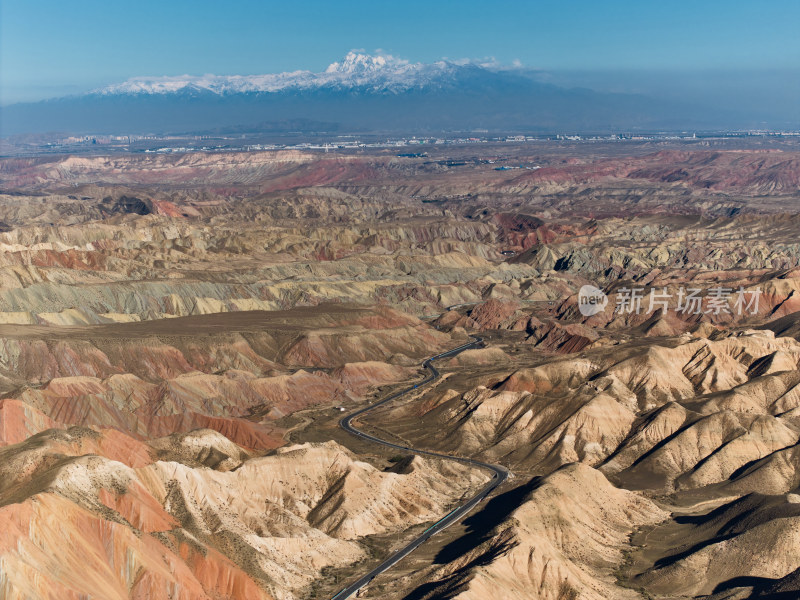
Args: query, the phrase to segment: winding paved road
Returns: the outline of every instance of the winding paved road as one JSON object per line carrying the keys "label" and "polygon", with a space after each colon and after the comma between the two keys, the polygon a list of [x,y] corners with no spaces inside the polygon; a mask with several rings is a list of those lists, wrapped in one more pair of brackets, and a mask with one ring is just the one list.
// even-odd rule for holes
{"label": "winding paved road", "polygon": [[405,546],[392,554],[372,570],[333,596],[331,600],[344,600],[351,597],[368,584],[378,575],[389,569],[432,536],[446,528],[463,517],[509,477],[509,471],[501,466],[478,461],[409,447],[390,442],[360,431],[351,424],[353,419],[377,407],[396,399],[437,379],[440,375],[437,369],[433,366],[432,361],[456,355],[465,350],[477,346],[482,342],[482,338],[473,338],[473,341],[448,351],[426,359],[422,364],[430,373],[422,382],[389,396],[378,402],[363,408],[343,418],[338,424],[345,430],[354,435],[385,446],[418,454],[437,457],[488,470],[493,473],[493,478],[469,500],[446,515]]}

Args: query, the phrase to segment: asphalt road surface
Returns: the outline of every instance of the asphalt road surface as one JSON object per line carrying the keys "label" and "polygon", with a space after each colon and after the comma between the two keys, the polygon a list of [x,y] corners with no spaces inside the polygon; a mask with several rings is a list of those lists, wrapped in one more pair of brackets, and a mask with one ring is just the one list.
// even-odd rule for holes
{"label": "asphalt road surface", "polygon": [[392,401],[439,378],[439,373],[431,361],[454,356],[467,349],[479,346],[482,342],[482,338],[473,338],[473,341],[448,351],[426,359],[422,366],[429,371],[429,375],[420,383],[391,395],[376,403],[361,409],[343,418],[338,424],[345,430],[354,435],[385,446],[417,454],[437,457],[488,470],[493,473],[493,478],[475,495],[466,502],[443,517],[404,547],[393,553],[375,568],[333,596],[331,600],[344,600],[351,597],[368,584],[378,575],[389,569],[434,535],[461,519],[509,477],[509,471],[501,466],[464,458],[408,447],[390,442],[360,431],[351,424],[353,419],[377,407]]}

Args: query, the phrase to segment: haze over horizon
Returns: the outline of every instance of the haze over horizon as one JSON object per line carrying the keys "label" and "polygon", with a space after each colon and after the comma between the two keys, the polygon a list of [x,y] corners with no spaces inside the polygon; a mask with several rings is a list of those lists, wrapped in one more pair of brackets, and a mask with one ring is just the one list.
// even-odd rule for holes
{"label": "haze over horizon", "polygon": [[6,0],[0,10],[0,105],[79,94],[136,77],[195,75],[255,75],[306,70],[318,73],[353,49],[373,54],[388,54],[413,62],[430,63],[440,59],[486,61],[538,70],[544,78],[564,87],[587,87],[599,91],[637,93],[711,103],[731,103],[731,95],[741,96],[748,107],[770,102],[780,114],[790,114],[800,95],[800,46],[792,26],[800,20],[800,4],[781,1],[764,6],[712,1],[699,6],[686,2],[669,5],[633,6],[625,2],[603,3],[576,2],[574,10],[563,11],[554,3],[503,2],[489,10],[479,2],[404,3],[400,6],[354,2],[344,7],[315,1],[289,6],[272,3],[236,2],[219,15],[213,3],[172,2],[167,6],[152,2],[113,6],[93,1],[67,5],[49,0],[33,3]]}

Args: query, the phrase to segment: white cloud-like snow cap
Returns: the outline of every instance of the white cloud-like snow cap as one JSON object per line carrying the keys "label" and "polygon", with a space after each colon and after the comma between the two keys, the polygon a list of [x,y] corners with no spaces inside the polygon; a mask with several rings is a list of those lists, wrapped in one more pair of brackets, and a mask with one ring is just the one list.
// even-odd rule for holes
{"label": "white cloud-like snow cap", "polygon": [[260,92],[275,92],[285,90],[302,90],[329,87],[335,88],[366,87],[376,91],[401,91],[426,85],[437,78],[467,64],[488,68],[495,68],[498,63],[465,59],[455,61],[443,60],[432,63],[414,63],[383,53],[372,55],[351,50],[341,61],[333,62],[322,73],[303,70],[273,74],[243,76],[239,75],[223,76],[209,74],[200,76],[189,75],[154,77],[135,77],[121,83],[94,90],[89,93],[105,95],[126,94],[165,94],[183,91],[204,91],[218,94]]}

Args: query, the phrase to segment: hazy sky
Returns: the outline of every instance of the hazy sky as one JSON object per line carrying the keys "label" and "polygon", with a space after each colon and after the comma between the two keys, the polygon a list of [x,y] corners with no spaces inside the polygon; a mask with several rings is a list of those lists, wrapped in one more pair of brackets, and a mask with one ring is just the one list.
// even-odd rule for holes
{"label": "hazy sky", "polygon": [[37,99],[83,91],[134,76],[194,74],[255,74],[301,69],[319,71],[351,49],[380,50],[409,60],[429,62],[441,58],[494,58],[506,64],[517,60],[527,66],[553,71],[605,72],[747,71],[795,69],[800,67],[800,0],[598,1],[519,2],[346,0],[334,1],[157,0],[0,0],[0,103]]}

